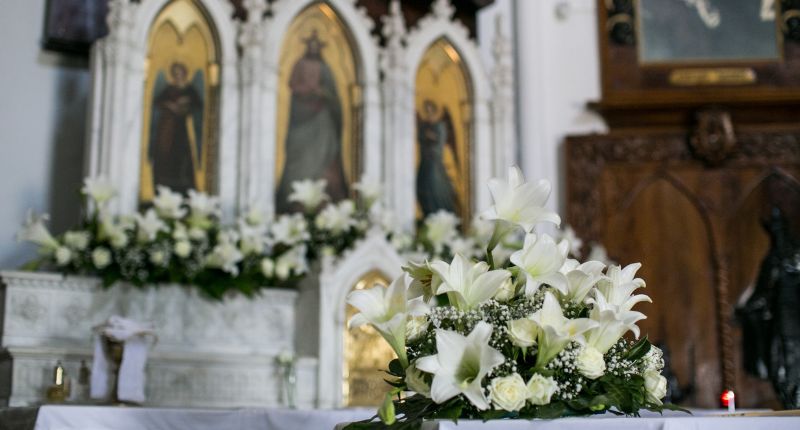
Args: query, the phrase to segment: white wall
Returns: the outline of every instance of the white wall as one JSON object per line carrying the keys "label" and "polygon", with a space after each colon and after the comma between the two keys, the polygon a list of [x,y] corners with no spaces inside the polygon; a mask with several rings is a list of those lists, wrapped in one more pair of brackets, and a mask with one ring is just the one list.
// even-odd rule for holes
{"label": "white wall", "polygon": [[40,45],[44,16],[45,0],[16,0],[2,2],[3,11],[0,15],[0,115],[0,269],[15,267],[34,255],[32,246],[16,243],[15,234],[29,208],[52,213],[52,225],[57,231],[77,222],[80,204],[77,192],[82,178],[86,104],[89,76],[85,60],[69,59],[41,51]]}
{"label": "white wall", "polygon": [[586,103],[600,99],[600,79],[595,0],[496,0],[494,4],[480,13],[478,24],[484,58],[491,68],[491,39],[494,29],[494,15],[501,14],[506,25],[515,25],[508,33],[514,33],[517,61],[516,82],[518,90],[517,111],[520,148],[518,162],[529,179],[548,178],[554,185],[550,206],[563,214],[565,197],[563,147],[564,136],[605,131],[605,125],[600,117],[586,109]]}

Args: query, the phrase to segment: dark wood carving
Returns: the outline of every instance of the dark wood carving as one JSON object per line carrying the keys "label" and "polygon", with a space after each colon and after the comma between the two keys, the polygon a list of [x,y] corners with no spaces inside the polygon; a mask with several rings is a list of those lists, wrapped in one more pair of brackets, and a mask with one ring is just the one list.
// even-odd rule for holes
{"label": "dark wood carving", "polygon": [[[723,114],[713,111],[693,134],[679,131],[657,132],[614,132],[610,134],[568,138],[566,143],[567,177],[567,219],[580,237],[604,244],[612,258],[623,263],[642,261],[647,288],[655,303],[641,308],[650,317],[641,325],[656,341],[666,343],[672,352],[674,369],[682,385],[694,384],[696,390],[686,404],[717,408],[722,389],[736,389],[737,405],[744,407],[780,407],[768,383],[746,375],[740,363],[740,332],[732,318],[734,304],[755,277],[758,266],[769,243],[758,222],[772,204],[781,204],[781,197],[793,193],[800,199],[800,132],[796,129],[774,130],[739,130],[732,140],[732,127]],[[721,133],[709,132],[703,123],[721,121]],[[710,143],[710,135],[716,135],[722,144]],[[797,199],[788,199],[786,204],[796,206]],[[795,215],[799,208],[785,207]],[[793,229],[799,232],[798,217]]]}

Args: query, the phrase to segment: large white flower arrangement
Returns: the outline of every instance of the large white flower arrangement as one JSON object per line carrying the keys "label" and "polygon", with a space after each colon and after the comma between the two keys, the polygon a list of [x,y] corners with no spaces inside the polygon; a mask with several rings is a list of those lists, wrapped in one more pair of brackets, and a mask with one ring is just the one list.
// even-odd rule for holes
{"label": "large white flower arrangement", "polygon": [[[485,234],[479,243],[487,244],[485,261],[476,260],[474,254],[456,252],[451,260],[434,259],[405,267],[406,273],[389,286],[353,291],[347,301],[360,311],[349,323],[353,326],[370,323],[394,349],[398,358],[387,364],[391,389],[376,417],[347,428],[418,428],[424,419],[445,418],[455,419],[544,418],[610,412],[636,415],[641,408],[660,411],[673,405],[664,405],[666,379],[660,374],[663,366],[661,351],[643,338],[635,342],[624,337],[628,333],[638,339],[640,333],[636,323],[646,316],[631,309],[639,302],[650,301],[648,296],[634,293],[646,284],[635,276],[640,264],[607,267],[602,261],[579,262],[569,257],[571,245],[567,238],[558,240],[533,228],[540,223],[560,224],[560,217],[544,208],[551,186],[545,181],[527,184],[518,168],[511,168],[508,180],[492,179],[489,185],[495,204],[484,216],[494,221],[493,233]],[[497,244],[508,243],[515,231],[525,236],[507,260],[497,259]]]}
{"label": "large white flower arrangement", "polygon": [[[404,258],[413,261],[423,261],[429,258],[449,258],[456,253],[466,256],[477,256],[481,254],[477,244],[487,241],[493,232],[491,224],[477,218],[464,235],[459,228],[460,219],[448,212],[434,213],[421,222],[415,235],[400,228],[393,213],[382,206],[380,185],[374,180],[355,185],[358,199],[332,203],[325,192],[326,182],[306,180],[294,183],[290,199],[303,211],[270,219],[257,205],[253,205],[231,224],[221,222],[219,199],[201,192],[189,191],[185,197],[165,187],[158,187],[152,206],[134,214],[118,216],[109,214],[108,205],[117,192],[106,179],[87,178],[81,191],[87,200],[88,216],[76,227],[56,237],[46,228],[47,217],[30,214],[17,238],[38,244],[40,257],[26,265],[26,269],[55,268],[63,273],[99,276],[107,286],[121,280],[139,286],[163,283],[177,283],[196,286],[212,298],[220,298],[228,292],[240,292],[250,296],[265,287],[292,287],[307,274],[313,261],[324,255],[338,256],[349,249],[371,229],[380,230]],[[511,255],[507,247],[495,252],[502,260]]]}

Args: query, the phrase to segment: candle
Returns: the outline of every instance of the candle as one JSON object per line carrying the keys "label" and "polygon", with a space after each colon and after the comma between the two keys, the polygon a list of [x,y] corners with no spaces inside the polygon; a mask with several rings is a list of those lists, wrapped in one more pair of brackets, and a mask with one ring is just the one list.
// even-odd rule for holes
{"label": "candle", "polygon": [[732,390],[728,390],[723,392],[721,396],[722,405],[723,407],[728,406],[728,413],[735,413],[735,395]]}

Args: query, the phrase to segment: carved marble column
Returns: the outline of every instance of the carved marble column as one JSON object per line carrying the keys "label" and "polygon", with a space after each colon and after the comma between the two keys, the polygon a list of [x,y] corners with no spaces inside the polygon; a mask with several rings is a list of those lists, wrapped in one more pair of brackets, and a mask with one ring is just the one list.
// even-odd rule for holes
{"label": "carved marble column", "polygon": [[512,43],[504,28],[503,16],[498,14],[495,18],[495,31],[492,49],[494,65],[491,75],[493,91],[493,98],[491,104],[493,128],[494,156],[492,169],[494,177],[504,177],[509,166],[518,164],[517,157],[517,142],[514,89],[513,50]]}
{"label": "carved marble column", "polygon": [[238,164],[239,168],[237,180],[239,188],[237,207],[240,211],[255,205],[271,207],[272,201],[265,201],[267,176],[271,175],[271,170],[262,165],[263,156],[262,151],[266,150],[263,140],[266,131],[262,126],[264,89],[262,77],[265,69],[262,43],[264,38],[264,16],[268,8],[267,0],[245,0],[243,5],[247,12],[247,20],[239,26],[238,42],[241,52],[240,68],[241,90],[241,143]]}
{"label": "carved marble column", "polygon": [[409,66],[406,62],[405,42],[407,32],[399,0],[393,0],[390,5],[390,14],[382,18],[383,24],[382,32],[386,40],[386,46],[381,50],[380,67],[383,75],[382,88],[384,107],[383,111],[384,131],[384,179],[387,189],[387,204],[394,209],[403,228],[410,229],[414,223],[415,179],[413,151],[408,150],[406,142],[414,142],[413,128],[409,129],[407,118],[414,116],[414,105],[413,82],[408,80]]}

